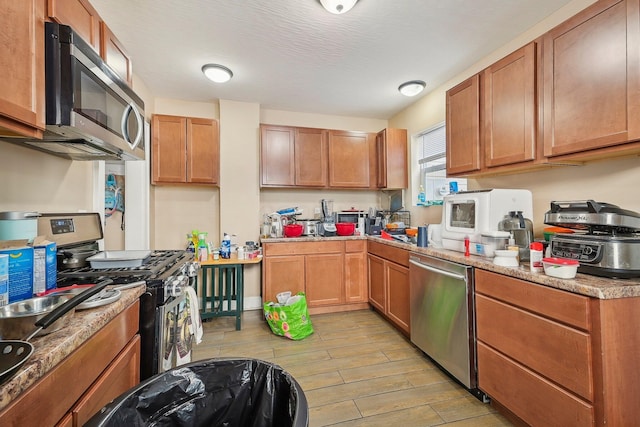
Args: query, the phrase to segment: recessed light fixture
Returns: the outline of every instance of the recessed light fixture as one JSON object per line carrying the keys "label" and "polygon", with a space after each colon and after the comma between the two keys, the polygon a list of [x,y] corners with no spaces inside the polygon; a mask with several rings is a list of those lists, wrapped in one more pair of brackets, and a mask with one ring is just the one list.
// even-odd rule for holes
{"label": "recessed light fixture", "polygon": [[352,9],[355,4],[358,0],[319,0],[322,5],[325,9],[331,13],[336,14],[342,14],[347,12]]}
{"label": "recessed light fixture", "polygon": [[224,66],[216,64],[207,64],[202,67],[202,71],[207,78],[214,82],[219,83],[223,83],[229,81],[233,75],[232,71],[228,68]]}
{"label": "recessed light fixture", "polygon": [[420,93],[425,88],[426,84],[424,81],[418,80],[412,80],[401,84],[398,88],[399,92],[406,96],[412,97]]}

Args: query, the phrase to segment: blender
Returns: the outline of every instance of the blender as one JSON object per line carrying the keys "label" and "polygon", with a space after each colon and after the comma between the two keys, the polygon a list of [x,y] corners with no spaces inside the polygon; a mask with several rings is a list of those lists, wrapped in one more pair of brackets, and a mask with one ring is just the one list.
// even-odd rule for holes
{"label": "blender", "polygon": [[333,201],[331,200],[321,199],[321,205],[323,218],[319,226],[318,234],[324,236],[336,236],[335,214],[333,210]]}

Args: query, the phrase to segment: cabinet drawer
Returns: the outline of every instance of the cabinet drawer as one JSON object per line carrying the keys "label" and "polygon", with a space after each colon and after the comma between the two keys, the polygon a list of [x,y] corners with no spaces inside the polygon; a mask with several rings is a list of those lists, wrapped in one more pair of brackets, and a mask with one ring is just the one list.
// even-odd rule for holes
{"label": "cabinet drawer", "polygon": [[593,406],[575,397],[522,366],[505,357],[482,343],[478,343],[478,380],[479,388],[498,401],[528,424],[535,426],[594,426],[594,410]]}
{"label": "cabinet drawer", "polygon": [[475,277],[475,293],[480,293],[553,319],[587,331],[591,330],[589,306],[590,298],[555,289],[510,277],[482,270],[476,268]]}
{"label": "cabinet drawer", "polygon": [[368,241],[368,252],[375,255],[385,259],[407,267],[409,266],[409,252],[408,250],[395,247],[381,243]]}
{"label": "cabinet drawer", "polygon": [[593,401],[591,339],[588,334],[481,295],[476,295],[476,303],[477,335],[478,339],[535,371],[576,393],[589,401]]}
{"label": "cabinet drawer", "polygon": [[366,240],[349,240],[345,241],[345,252],[364,252],[366,248]]}
{"label": "cabinet drawer", "polygon": [[298,255],[322,253],[340,253],[344,251],[344,241],[323,241],[319,242],[295,242],[287,243],[283,242],[279,243],[266,243],[263,248],[265,256],[288,255]]}

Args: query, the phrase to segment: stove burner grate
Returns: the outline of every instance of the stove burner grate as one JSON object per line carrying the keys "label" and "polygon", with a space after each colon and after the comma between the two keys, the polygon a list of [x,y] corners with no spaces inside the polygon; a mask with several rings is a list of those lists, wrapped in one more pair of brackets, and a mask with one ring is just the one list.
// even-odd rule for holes
{"label": "stove burner grate", "polygon": [[73,278],[77,280],[81,279],[94,281],[98,278],[107,277],[115,281],[117,276],[118,280],[122,277],[132,277],[138,280],[145,280],[145,278],[151,278],[163,272],[175,264],[183,259],[186,252],[180,250],[154,251],[145,263],[137,267],[117,268],[95,269],[88,266],[65,270],[58,272],[58,277],[62,279]]}

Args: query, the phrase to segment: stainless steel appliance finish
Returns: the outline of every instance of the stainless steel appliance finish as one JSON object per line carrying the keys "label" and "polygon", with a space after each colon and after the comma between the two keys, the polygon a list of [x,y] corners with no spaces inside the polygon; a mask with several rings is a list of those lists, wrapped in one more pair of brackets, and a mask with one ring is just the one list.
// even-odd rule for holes
{"label": "stainless steel appliance finish", "polygon": [[581,262],[577,272],[606,277],[619,278],[629,278],[640,277],[640,214],[632,211],[622,209],[615,205],[589,200],[584,201],[551,202],[551,208],[545,215],[545,223],[581,231],[583,233],[561,233],[555,234],[550,238],[551,255],[557,257],[575,259]]}
{"label": "stainless steel appliance finish", "polygon": [[45,26],[45,78],[46,128],[43,139],[10,138],[5,140],[74,160],[143,160],[145,156],[144,143],[144,103],[123,80],[106,65],[97,52],[83,40],[68,26],[46,21]]}
{"label": "stainless steel appliance finish", "polygon": [[[198,272],[197,264],[192,253],[182,250],[152,251],[141,265],[133,267],[119,267],[94,269],[89,265],[57,271],[57,287],[98,283],[105,279],[111,279],[114,286],[123,288],[131,284],[146,283],[146,289],[140,298],[140,325],[141,347],[140,367],[141,379],[146,379],[173,366],[168,366],[173,363],[186,363],[189,359],[184,353],[185,349],[190,349],[191,340],[185,340],[181,346],[182,357],[178,358],[169,355],[168,359],[164,357],[166,349],[178,346],[177,336],[178,319],[184,319],[185,303],[184,287],[193,285]],[[86,242],[90,237],[103,236],[99,216],[96,224],[93,214],[55,214],[45,214],[38,220],[40,225],[49,239],[64,247]],[[167,319],[174,321],[175,327],[167,328]]]}
{"label": "stainless steel appliance finish", "polygon": [[477,389],[477,373],[475,331],[473,267],[471,267],[424,255],[411,255],[410,260],[411,341],[446,371],[478,397],[483,394]]}
{"label": "stainless steel appliance finish", "polygon": [[317,228],[319,222],[317,220],[303,219],[297,219],[296,222],[297,223],[303,226],[303,230],[302,235],[309,236],[316,236],[318,232]]}

